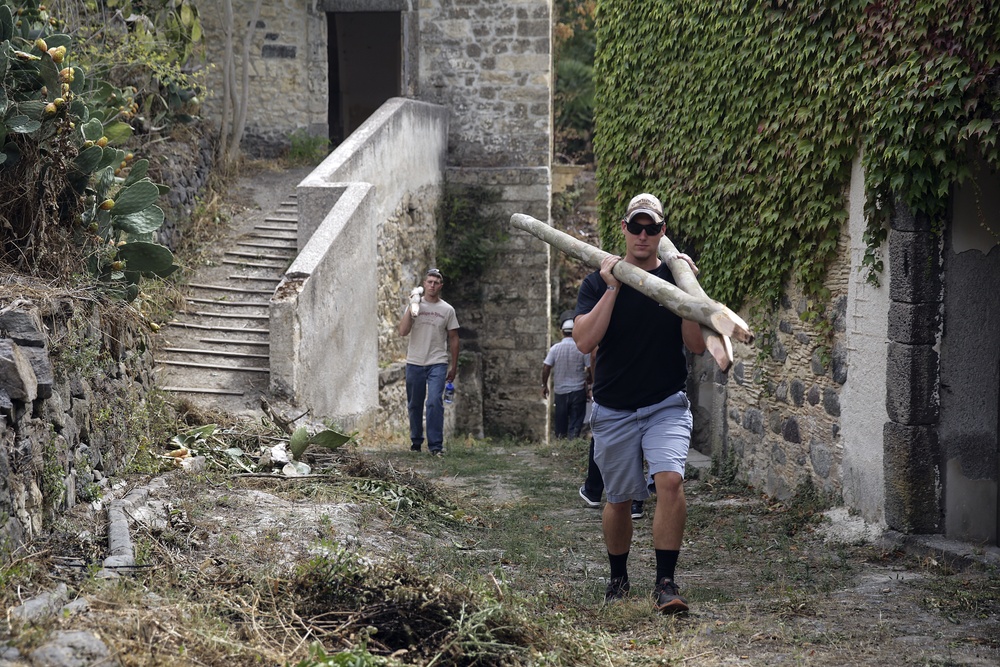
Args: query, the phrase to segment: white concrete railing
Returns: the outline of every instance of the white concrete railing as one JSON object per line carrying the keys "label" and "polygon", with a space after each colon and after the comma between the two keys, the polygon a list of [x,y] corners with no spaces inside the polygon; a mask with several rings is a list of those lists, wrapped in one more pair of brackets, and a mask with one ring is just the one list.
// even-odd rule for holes
{"label": "white concrete railing", "polygon": [[309,409],[314,419],[330,418],[346,428],[365,426],[378,408],[377,240],[379,227],[410,192],[443,182],[447,143],[447,108],[400,98],[390,99],[298,185],[299,252],[270,301],[270,391],[287,397],[298,406]]}

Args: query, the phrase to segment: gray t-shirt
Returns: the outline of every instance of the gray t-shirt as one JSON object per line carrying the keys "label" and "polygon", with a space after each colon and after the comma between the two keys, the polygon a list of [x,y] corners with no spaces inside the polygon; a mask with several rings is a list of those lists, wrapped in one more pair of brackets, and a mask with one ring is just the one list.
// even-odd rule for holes
{"label": "gray t-shirt", "polygon": [[406,363],[421,366],[426,366],[449,362],[447,339],[447,331],[460,328],[454,308],[442,299],[435,302],[421,301],[418,315],[410,331]]}

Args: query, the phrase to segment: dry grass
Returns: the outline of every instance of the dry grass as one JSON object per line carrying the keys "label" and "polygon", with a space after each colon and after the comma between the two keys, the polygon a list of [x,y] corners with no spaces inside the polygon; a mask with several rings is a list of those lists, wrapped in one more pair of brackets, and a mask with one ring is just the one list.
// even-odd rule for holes
{"label": "dry grass", "polygon": [[[238,477],[218,456],[204,474],[165,471],[169,487],[155,498],[158,520],[133,531],[141,566],[113,581],[93,578],[106,541],[96,517],[73,513],[55,534],[0,570],[0,596],[6,607],[62,581],[91,604],[89,613],[7,631],[8,640],[25,652],[56,628],[90,628],[99,633],[125,665],[195,664],[620,665],[776,665],[990,664],[1000,653],[1000,573],[977,567],[959,573],[877,544],[838,545],[824,542],[817,532],[817,499],[805,489],[792,503],[778,503],[708,475],[687,485],[691,511],[678,577],[694,611],[683,617],[655,616],[642,589],[653,573],[648,516],[638,522],[630,566],[635,594],[621,604],[602,605],[606,560],[596,511],[581,507],[575,493],[585,465],[585,441],[543,446],[513,441],[449,442],[445,458],[433,459],[379,442],[366,449],[308,450],[318,478],[295,480]],[[274,433],[258,423],[227,424],[226,443],[250,452]],[[217,419],[187,406],[185,423]]]}

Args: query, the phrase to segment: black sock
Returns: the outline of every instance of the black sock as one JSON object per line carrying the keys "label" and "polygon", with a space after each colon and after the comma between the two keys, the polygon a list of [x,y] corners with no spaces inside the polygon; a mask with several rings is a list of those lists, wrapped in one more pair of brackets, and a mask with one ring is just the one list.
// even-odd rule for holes
{"label": "black sock", "polygon": [[627,561],[629,553],[628,551],[620,555],[613,555],[609,552],[609,559],[612,579],[621,577],[628,581],[627,566]]}
{"label": "black sock", "polygon": [[676,565],[679,555],[679,550],[665,550],[655,549],[657,568],[656,581],[658,582],[666,577],[672,580],[674,579]]}

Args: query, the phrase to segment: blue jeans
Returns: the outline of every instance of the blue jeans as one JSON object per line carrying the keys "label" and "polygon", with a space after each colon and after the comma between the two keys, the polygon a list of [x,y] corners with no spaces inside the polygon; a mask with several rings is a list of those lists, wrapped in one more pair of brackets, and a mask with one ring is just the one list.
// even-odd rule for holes
{"label": "blue jeans", "polygon": [[444,413],[443,394],[447,372],[447,362],[428,366],[406,365],[406,387],[411,443],[415,448],[419,448],[424,441],[423,416],[426,398],[426,427],[429,451],[440,451],[443,447],[443,435]]}
{"label": "blue jeans", "polygon": [[582,428],[586,407],[586,388],[562,394],[556,393],[554,399],[555,414],[554,419],[554,435],[558,438],[578,438]]}

